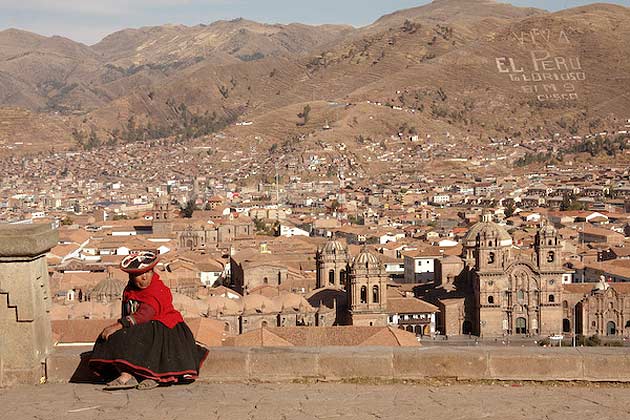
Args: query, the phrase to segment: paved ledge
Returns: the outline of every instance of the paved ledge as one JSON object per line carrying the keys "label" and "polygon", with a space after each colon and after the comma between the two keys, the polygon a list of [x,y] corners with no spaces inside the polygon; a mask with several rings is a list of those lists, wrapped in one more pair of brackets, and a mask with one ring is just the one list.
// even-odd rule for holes
{"label": "paved ledge", "polygon": [[[202,370],[199,380],[207,382],[286,382],[308,380],[342,381],[355,379],[396,380],[417,380],[447,378],[470,381],[480,380],[622,382],[630,382],[630,353],[626,349],[608,348],[477,348],[463,347],[417,348],[351,347],[299,348],[222,348],[212,348]],[[87,382],[96,380],[86,367],[80,356],[91,348],[67,347],[57,349],[47,362],[47,376],[50,383]]]}
{"label": "paved ledge", "polygon": [[150,391],[131,391],[103,392],[100,385],[78,384],[49,384],[38,386],[22,386],[0,391],[3,418],[14,420],[38,419],[55,420],[135,420],[139,419],[278,420],[376,420],[380,419],[395,420],[423,419],[440,420],[522,420],[533,419],[560,420],[627,419],[630,415],[627,402],[628,387],[615,384],[578,384],[568,383],[564,386],[531,383],[481,385],[465,383],[431,384],[394,384],[380,385],[325,383],[290,384],[286,383],[248,383],[225,384],[197,382],[186,386],[161,387]]}

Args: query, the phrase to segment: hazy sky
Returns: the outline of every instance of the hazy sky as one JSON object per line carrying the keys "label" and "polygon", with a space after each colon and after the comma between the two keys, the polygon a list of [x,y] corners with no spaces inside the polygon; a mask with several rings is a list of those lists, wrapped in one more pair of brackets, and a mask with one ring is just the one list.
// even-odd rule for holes
{"label": "hazy sky", "polygon": [[[311,24],[330,23],[346,23],[358,26],[369,24],[385,13],[429,3],[422,0],[0,0],[0,31],[11,27],[28,30],[44,35],[60,35],[89,44],[97,42],[106,35],[119,29],[169,23],[180,23],[190,25],[240,17],[267,23],[282,23],[299,22]],[[536,7],[549,10],[557,10],[592,3],[584,0],[510,0],[513,5]],[[606,2],[630,6],[630,0],[606,0]]]}

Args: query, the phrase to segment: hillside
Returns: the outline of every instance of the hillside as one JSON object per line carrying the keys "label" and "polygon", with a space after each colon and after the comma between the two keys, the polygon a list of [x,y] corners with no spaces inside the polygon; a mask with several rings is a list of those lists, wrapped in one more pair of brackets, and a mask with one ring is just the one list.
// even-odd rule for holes
{"label": "hillside", "polygon": [[0,107],[0,150],[2,154],[12,153],[16,154],[58,150],[72,147],[75,143],[71,135],[71,131],[67,121],[63,118],[34,113],[24,109],[16,108]]}
{"label": "hillside", "polygon": [[45,37],[24,31],[11,29],[0,32],[0,105],[21,107],[37,111],[81,114],[105,106],[115,99],[128,94],[135,89],[149,89],[153,86],[162,84],[168,77],[184,77],[188,70],[205,64],[212,67],[259,60],[266,57],[297,56],[336,40],[352,31],[352,27],[331,25],[311,26],[298,24],[286,25],[267,25],[239,19],[229,22],[224,21],[192,27],[168,25],[120,31],[109,36],[96,45],[89,47],[62,37]]}
{"label": "hillside", "polygon": [[[611,123],[629,118],[630,99],[627,93],[630,70],[630,8],[599,4],[552,13],[484,0],[437,0],[427,5],[396,12],[358,30],[346,26],[266,25],[241,19],[191,27],[175,25],[122,30],[91,47],[14,31],[0,32],[0,45],[10,46],[0,56],[0,103],[16,103],[32,109],[75,110],[71,124],[84,134],[95,128],[105,140],[114,137],[120,142],[172,135],[200,136],[229,125],[226,133],[244,144],[256,140],[264,149],[299,136],[309,139],[302,147],[319,142],[353,142],[360,137],[388,137],[409,131],[438,142],[456,138],[473,148],[491,139],[547,138],[558,133],[570,134],[596,132]],[[34,72],[21,79],[12,61],[19,60]],[[312,109],[307,122],[297,116],[308,106]],[[45,47],[46,64],[36,52]],[[42,95],[41,85],[56,87]],[[249,122],[246,126],[234,126],[237,120]]]}
{"label": "hillside", "polygon": [[[172,116],[165,102],[183,103],[201,112],[235,110],[246,113],[247,118],[282,107],[311,100],[334,100],[342,98],[358,89],[404,70],[408,66],[429,61],[478,39],[489,29],[495,29],[499,23],[495,21],[484,24],[487,15],[518,18],[534,13],[534,11],[506,5],[497,12],[497,5],[491,2],[474,3],[451,0],[442,0],[438,9],[432,4],[409,10],[381,19],[373,25],[350,33],[338,41],[322,46],[322,53],[306,57],[270,58],[254,63],[234,63],[219,69],[212,63],[197,65],[183,76],[175,75],[162,87],[154,91],[152,96],[160,100],[148,100],[148,92],[135,92],[94,113],[91,117],[95,124],[112,128],[126,122],[125,116],[133,114],[140,120],[158,123],[167,115]],[[454,16],[462,29],[454,29],[446,11],[450,6],[458,11]],[[417,20],[406,22],[404,16],[410,16]],[[470,19],[462,19],[467,13]]]}
{"label": "hillside", "polygon": [[199,25],[192,27],[181,25],[168,25],[135,29],[128,29],[111,34],[91,48],[112,65],[125,68],[143,66],[156,66],[180,68],[205,60],[212,60],[209,64],[220,65],[244,61],[253,61],[268,57],[296,55],[311,52],[314,48],[337,40],[353,31],[353,27],[345,26],[326,25],[314,27],[300,24],[282,25],[266,25],[242,19],[229,21],[220,21],[207,25]]}

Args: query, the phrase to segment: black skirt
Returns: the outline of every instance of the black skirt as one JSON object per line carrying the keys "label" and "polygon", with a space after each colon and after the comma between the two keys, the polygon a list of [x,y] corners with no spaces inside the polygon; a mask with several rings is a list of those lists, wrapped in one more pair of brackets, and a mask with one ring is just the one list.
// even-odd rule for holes
{"label": "black skirt", "polygon": [[200,368],[208,354],[208,350],[196,344],[193,334],[184,322],[177,324],[174,328],[170,329],[157,320],[123,329],[111,335],[108,340],[98,339],[95,345],[88,365],[97,373],[105,377],[113,368],[119,372],[127,372],[137,377],[156,380],[161,383],[167,383],[190,382],[198,377]]}

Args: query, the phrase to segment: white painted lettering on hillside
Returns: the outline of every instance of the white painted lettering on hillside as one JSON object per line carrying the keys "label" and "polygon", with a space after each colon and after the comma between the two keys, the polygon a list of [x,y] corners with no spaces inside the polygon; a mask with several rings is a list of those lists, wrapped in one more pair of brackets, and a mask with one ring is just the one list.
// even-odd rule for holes
{"label": "white painted lettering on hillside", "polygon": [[512,38],[520,48],[528,48],[528,57],[519,59],[507,56],[503,57],[496,57],[495,61],[497,70],[500,74],[505,74],[512,83],[519,85],[520,92],[528,95],[532,95],[539,101],[570,101],[579,99],[578,89],[581,83],[585,81],[587,77],[579,57],[571,55],[565,55],[555,52],[560,48],[572,45],[569,35],[573,29],[555,31],[548,29],[535,28],[529,31],[512,32]]}

